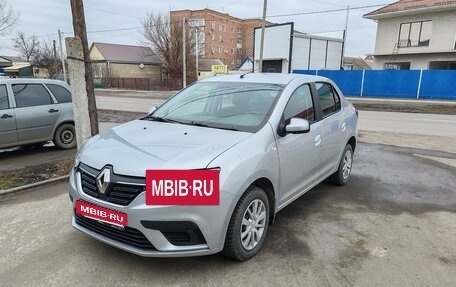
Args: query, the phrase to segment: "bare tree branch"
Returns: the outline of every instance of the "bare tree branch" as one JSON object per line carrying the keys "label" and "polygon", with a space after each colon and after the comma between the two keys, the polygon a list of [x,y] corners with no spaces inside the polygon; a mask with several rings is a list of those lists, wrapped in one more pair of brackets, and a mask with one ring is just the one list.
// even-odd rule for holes
{"label": "bare tree branch", "polygon": [[[182,23],[170,23],[170,17],[166,14],[160,14],[148,13],[144,19],[141,22],[143,29],[142,33],[145,39],[142,44],[148,45],[161,61],[163,69],[174,79],[182,79],[183,44],[182,33]],[[195,44],[190,33],[186,33],[186,54],[187,74],[196,79],[195,64],[195,58],[192,54],[195,48]]]}
{"label": "bare tree branch", "polygon": [[43,41],[37,48],[37,52],[33,60],[33,64],[35,67],[42,68],[46,69],[50,78],[56,78],[57,75],[55,74],[56,70],[58,71],[62,70],[60,58],[57,52],[54,59],[54,51],[52,42],[47,41]]}
{"label": "bare tree branch", "polygon": [[13,48],[20,53],[22,57],[24,57],[27,62],[30,62],[36,54],[37,54],[40,43],[36,35],[33,35],[29,37],[26,36],[24,32],[17,32],[17,36],[16,37],[13,41]]}
{"label": "bare tree branch", "polygon": [[0,0],[0,36],[2,36],[9,32],[11,28],[15,25],[17,21],[19,16],[19,12],[14,11],[12,8],[7,6],[7,4],[6,0]]}

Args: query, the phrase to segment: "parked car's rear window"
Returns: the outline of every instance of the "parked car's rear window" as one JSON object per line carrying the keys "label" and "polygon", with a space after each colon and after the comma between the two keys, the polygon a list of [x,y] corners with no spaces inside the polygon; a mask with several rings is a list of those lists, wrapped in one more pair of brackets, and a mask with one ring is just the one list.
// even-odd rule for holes
{"label": "parked car's rear window", "polygon": [[0,110],[4,109],[8,109],[9,107],[8,96],[6,88],[6,85],[0,85]]}
{"label": "parked car's rear window", "polygon": [[46,85],[55,97],[59,103],[67,103],[72,102],[71,93],[65,88],[59,85],[53,84],[46,84]]}
{"label": "parked car's rear window", "polygon": [[39,84],[14,84],[12,86],[16,102],[16,106],[19,108],[24,107],[34,106],[47,105],[52,104],[52,100],[49,94],[43,85]]}

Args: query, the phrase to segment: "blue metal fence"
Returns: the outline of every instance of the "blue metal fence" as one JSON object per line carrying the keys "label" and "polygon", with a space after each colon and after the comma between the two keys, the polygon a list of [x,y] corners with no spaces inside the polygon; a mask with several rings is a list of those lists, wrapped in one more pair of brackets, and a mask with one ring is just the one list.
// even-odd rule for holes
{"label": "blue metal fence", "polygon": [[329,78],[337,84],[344,94],[348,96],[377,97],[427,99],[450,100],[456,100],[456,71],[452,70],[368,70],[365,71],[357,70],[347,71],[343,70],[293,70],[294,73],[302,74],[317,75]]}

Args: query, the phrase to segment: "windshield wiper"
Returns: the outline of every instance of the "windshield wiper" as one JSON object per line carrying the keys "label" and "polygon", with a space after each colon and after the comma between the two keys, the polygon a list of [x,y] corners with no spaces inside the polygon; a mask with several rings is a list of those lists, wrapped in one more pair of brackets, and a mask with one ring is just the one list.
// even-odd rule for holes
{"label": "windshield wiper", "polygon": [[175,120],[151,115],[150,115],[146,117],[146,119],[160,122],[175,123],[184,124],[188,124],[188,123]]}
{"label": "windshield wiper", "polygon": [[198,122],[192,122],[189,124],[196,126],[202,127],[213,128],[227,130],[235,131],[239,131],[240,130],[233,128],[235,127],[224,127],[214,126]]}

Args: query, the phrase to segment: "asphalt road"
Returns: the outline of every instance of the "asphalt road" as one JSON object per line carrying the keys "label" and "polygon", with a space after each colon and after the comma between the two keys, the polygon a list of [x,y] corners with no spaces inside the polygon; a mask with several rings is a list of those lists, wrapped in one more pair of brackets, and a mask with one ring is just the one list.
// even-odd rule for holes
{"label": "asphalt road", "polygon": [[[360,116],[358,123],[359,130],[388,132],[397,133],[403,133],[425,135],[447,136],[456,137],[456,115],[443,115],[433,114],[411,113],[385,112],[371,111],[359,111]],[[148,98],[109,96],[97,96],[97,105],[99,109],[116,110],[120,110],[136,112],[147,112],[153,106],[160,106],[165,100]]]}
{"label": "asphalt road", "polygon": [[64,182],[17,194],[0,197],[0,279],[3,286],[188,286],[424,286],[453,286],[456,281],[456,205],[456,169],[417,155],[423,154],[441,156],[441,154],[429,151],[365,144],[361,143],[355,154],[355,164],[351,181],[346,187],[336,187],[323,183],[303,196],[279,213],[258,256],[244,263],[233,262],[219,255],[204,257],[176,259],[142,258],[105,245],[75,230],[70,226],[71,206]]}

